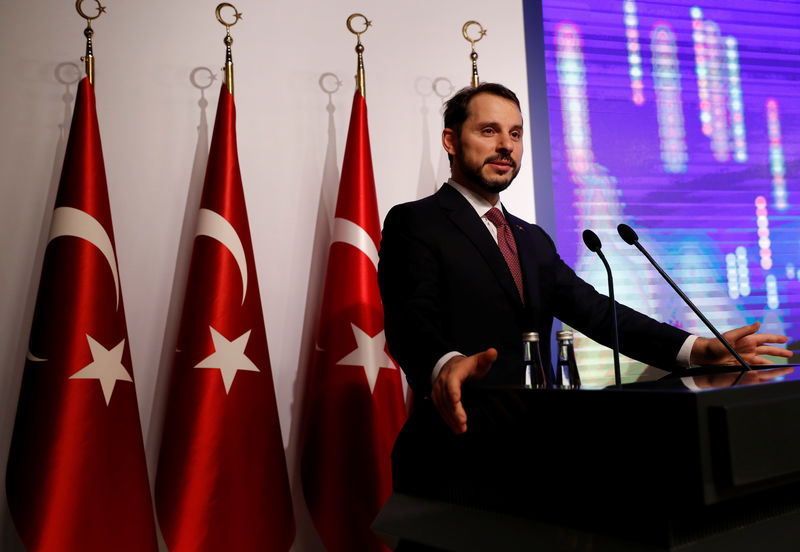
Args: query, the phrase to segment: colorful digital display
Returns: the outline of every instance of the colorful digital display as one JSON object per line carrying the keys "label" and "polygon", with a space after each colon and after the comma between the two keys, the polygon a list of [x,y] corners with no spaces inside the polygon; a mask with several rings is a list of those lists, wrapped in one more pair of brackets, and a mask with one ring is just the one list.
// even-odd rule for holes
{"label": "colorful digital display", "polygon": [[[598,233],[614,273],[617,300],[655,317],[701,335],[711,334],[633,247],[623,243],[615,228],[623,222],[636,229],[641,242],[720,331],[759,320],[764,330],[789,335],[791,341],[800,340],[800,242],[800,205],[792,204],[792,191],[800,185],[800,1],[592,1],[543,0],[544,59],[552,170],[555,235],[562,257],[601,292],[607,293],[607,277],[599,259],[584,246],[580,235],[587,227]],[[582,336],[575,341],[583,380],[593,385],[613,381],[611,354]],[[626,358],[622,364],[625,382],[640,377],[645,367]]]}

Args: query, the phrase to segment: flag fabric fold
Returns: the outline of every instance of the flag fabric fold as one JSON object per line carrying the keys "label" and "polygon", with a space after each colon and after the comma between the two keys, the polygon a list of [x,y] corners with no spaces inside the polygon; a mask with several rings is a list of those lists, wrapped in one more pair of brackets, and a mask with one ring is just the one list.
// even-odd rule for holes
{"label": "flag fabric fold", "polygon": [[286,465],[253,252],[238,159],[233,98],[224,84],[221,90],[198,217],[168,398],[155,490],[157,518],[169,551],[288,551],[294,539],[295,527]]}
{"label": "flag fabric fold", "polygon": [[335,214],[333,238],[330,248],[315,354],[308,372],[304,408],[304,444],[301,456],[301,473],[304,495],[316,529],[329,552],[388,550],[369,528],[391,492],[390,450],[406,416],[400,370],[388,353],[385,340],[383,311],[377,281],[377,269],[380,229],[369,139],[365,98],[357,89],[354,98]]}
{"label": "flag fabric fold", "polygon": [[157,551],[155,527],[118,267],[110,206],[93,88],[86,77],[80,81],[40,281],[6,475],[6,485],[9,508],[20,537],[29,552]]}

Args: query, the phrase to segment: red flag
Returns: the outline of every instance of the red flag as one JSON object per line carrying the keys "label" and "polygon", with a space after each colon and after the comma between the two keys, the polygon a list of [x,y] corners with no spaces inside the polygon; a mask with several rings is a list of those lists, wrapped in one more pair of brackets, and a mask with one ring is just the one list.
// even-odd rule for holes
{"label": "red flag", "polygon": [[16,526],[28,552],[144,551],[157,549],[155,528],[121,289],[93,87],[86,77],[80,82],[44,261],[6,475],[8,503]]}
{"label": "red flag", "polygon": [[224,84],[220,95],[198,219],[169,394],[156,485],[156,504],[159,524],[170,551],[287,551],[294,540],[294,519],[252,245],[238,160],[234,100]]}
{"label": "red flag", "polygon": [[368,132],[366,102],[360,92],[355,92],[334,222],[334,234],[329,256],[315,358],[309,372],[305,405],[305,440],[301,463],[304,494],[317,531],[329,552],[388,550],[370,530],[370,525],[391,493],[391,471],[390,454],[395,439],[406,418],[400,371],[388,353],[384,332],[384,317],[377,281],[377,267],[380,230]]}

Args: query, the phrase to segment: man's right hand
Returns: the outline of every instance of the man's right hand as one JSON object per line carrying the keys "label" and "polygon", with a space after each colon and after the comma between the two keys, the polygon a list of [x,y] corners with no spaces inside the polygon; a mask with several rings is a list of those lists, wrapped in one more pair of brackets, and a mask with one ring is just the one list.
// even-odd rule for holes
{"label": "man's right hand", "polygon": [[498,355],[496,349],[490,348],[482,352],[468,357],[461,355],[453,357],[445,363],[432,387],[431,397],[437,409],[444,420],[454,433],[459,434],[467,431],[467,417],[461,401],[461,385],[468,379],[479,379],[486,375]]}

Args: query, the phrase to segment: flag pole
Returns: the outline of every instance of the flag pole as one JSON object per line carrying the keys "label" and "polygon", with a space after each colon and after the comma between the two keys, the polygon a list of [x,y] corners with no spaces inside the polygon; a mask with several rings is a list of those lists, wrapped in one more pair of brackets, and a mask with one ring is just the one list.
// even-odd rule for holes
{"label": "flag pole", "polygon": [[[486,31],[479,22],[472,20],[465,22],[462,28],[462,35],[471,45],[471,49],[470,58],[472,62],[472,67],[471,86],[476,88],[479,84],[479,79],[477,65],[478,54],[475,50],[475,43],[481,40],[486,35]],[[468,30],[471,25],[477,25],[479,29],[479,34],[477,38],[473,38],[469,36]]]}
{"label": "flag pole", "polygon": [[91,24],[92,20],[97,19],[102,13],[106,13],[106,7],[102,6],[99,0],[95,0],[97,7],[97,14],[93,16],[86,15],[81,6],[84,0],[76,0],[76,9],[80,16],[87,21],[87,26],[84,32],[86,39],[86,51],[85,55],[81,57],[81,61],[83,61],[85,66],[85,72],[90,84],[94,85],[94,71],[93,38],[93,30]]}
{"label": "flag pole", "polygon": [[[225,76],[225,81],[229,92],[233,97],[234,91],[234,77],[231,46],[234,41],[230,34],[230,27],[236,24],[244,16],[231,3],[223,2],[216,7],[216,17],[218,21],[226,27],[226,35],[223,41],[226,46],[226,59],[224,68]],[[222,16],[221,11],[224,7],[228,7],[234,10],[234,22],[229,22],[225,21]]]}
{"label": "flag pole", "polygon": [[[365,88],[365,75],[363,57],[364,47],[361,42],[360,37],[372,24],[372,21],[368,20],[365,16],[359,13],[354,13],[349,16],[346,24],[349,31],[357,36],[357,44],[355,48],[358,58],[357,72],[356,79],[358,90],[364,98],[366,97]],[[354,29],[352,23],[355,18],[361,18],[364,22],[364,26],[363,30],[358,31]]]}

